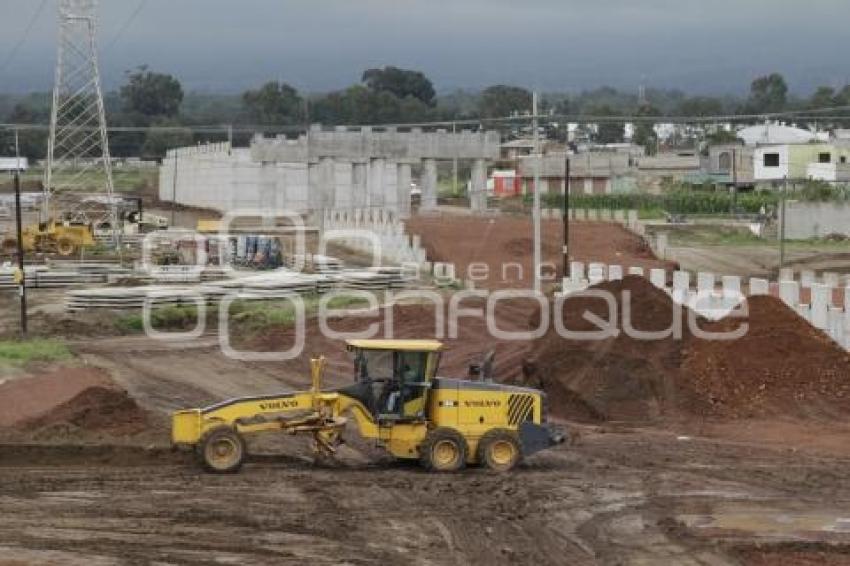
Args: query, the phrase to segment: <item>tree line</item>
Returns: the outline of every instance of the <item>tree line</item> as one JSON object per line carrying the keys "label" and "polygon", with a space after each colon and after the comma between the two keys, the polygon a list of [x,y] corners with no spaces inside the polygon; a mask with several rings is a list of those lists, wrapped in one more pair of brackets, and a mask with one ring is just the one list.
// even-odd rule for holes
{"label": "tree line", "polygon": [[[236,96],[186,93],[178,78],[143,66],[127,72],[121,88],[104,96],[109,126],[138,128],[169,127],[168,131],[154,129],[144,132],[120,131],[110,134],[110,145],[113,156],[155,159],[162,157],[168,148],[226,139],[227,133],[196,133],[192,126],[219,124],[261,126],[274,131],[300,131],[310,123],[336,124],[385,124],[498,118],[530,112],[532,95],[528,89],[509,85],[495,85],[475,93],[460,91],[438,96],[431,80],[421,72],[389,66],[365,70],[359,83],[342,90],[319,94],[304,93],[284,82],[272,81]],[[792,97],[783,75],[773,73],[752,81],[748,97],[691,96],[676,90],[648,89],[643,98],[607,86],[578,94],[548,93],[541,95],[541,112],[553,115],[590,116],[642,116],[650,119],[635,126],[634,141],[650,148],[654,142],[653,118],[759,114],[811,108],[850,106],[850,85],[837,89],[823,85],[807,98]],[[0,120],[9,123],[48,123],[50,116],[50,94],[42,93],[19,98],[0,95]],[[46,131],[30,131],[20,133],[21,154],[33,159],[42,159],[46,153]],[[624,123],[613,121],[601,124],[587,135],[599,143],[611,143],[623,140]],[[9,152],[10,132],[0,132],[0,153]],[[510,130],[517,128],[516,124],[502,123],[491,126]],[[564,139],[563,124],[551,134]],[[236,137],[236,143],[247,143],[246,133]],[[849,116],[842,109],[833,114]]]}

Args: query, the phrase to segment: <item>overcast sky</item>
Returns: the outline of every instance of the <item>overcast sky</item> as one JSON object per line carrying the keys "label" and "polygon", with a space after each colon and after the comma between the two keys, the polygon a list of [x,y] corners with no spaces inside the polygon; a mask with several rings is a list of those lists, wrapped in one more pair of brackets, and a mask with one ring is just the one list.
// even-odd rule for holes
{"label": "overcast sky", "polygon": [[[281,79],[307,91],[322,91],[351,85],[369,67],[390,64],[425,71],[440,92],[507,82],[541,90],[578,90],[604,85],[635,89],[640,85],[679,88],[689,92],[742,93],[755,76],[773,71],[783,72],[795,92],[805,94],[817,84],[842,85],[850,81],[850,0],[146,0],[101,0],[100,44],[103,79],[108,90],[122,83],[124,70],[143,64],[178,76],[187,90],[236,92],[270,79]],[[4,65],[42,0],[0,0],[0,93],[48,89],[53,79],[57,0],[50,0],[12,61]],[[122,34],[121,30],[140,4],[142,9]]]}

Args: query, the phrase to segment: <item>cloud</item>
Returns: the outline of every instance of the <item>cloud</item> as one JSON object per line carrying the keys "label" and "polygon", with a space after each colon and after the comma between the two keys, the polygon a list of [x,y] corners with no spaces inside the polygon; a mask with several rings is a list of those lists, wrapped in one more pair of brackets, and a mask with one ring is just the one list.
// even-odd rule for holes
{"label": "cloud", "polygon": [[[819,83],[842,83],[850,74],[843,55],[844,22],[850,15],[850,2],[840,0],[625,0],[304,0],[149,0],[128,29],[118,39],[113,48],[100,54],[106,87],[119,85],[125,70],[141,64],[176,74],[189,89],[237,91],[271,78],[286,80],[301,88],[315,91],[342,87],[357,80],[362,70],[373,65],[394,64],[424,70],[440,89],[483,86],[497,82],[520,84],[542,89],[576,89],[606,84],[631,88],[641,82],[691,91],[730,92],[743,90],[755,75],[776,70],[785,73],[793,86],[803,91]],[[55,15],[47,14],[37,25],[13,65],[0,78],[0,91],[49,87],[55,56]],[[100,43],[107,46],[138,4],[134,1],[102,2]],[[13,18],[0,18],[0,58],[18,40],[20,23]],[[5,0],[0,8],[28,17],[36,7],[32,0]]]}

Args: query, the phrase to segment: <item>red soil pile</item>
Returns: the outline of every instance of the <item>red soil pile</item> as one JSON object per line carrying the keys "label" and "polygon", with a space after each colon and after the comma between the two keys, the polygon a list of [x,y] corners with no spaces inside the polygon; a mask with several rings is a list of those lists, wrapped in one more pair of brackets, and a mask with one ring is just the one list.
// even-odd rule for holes
{"label": "red soil pile", "polygon": [[39,417],[19,424],[18,428],[36,430],[43,429],[72,427],[86,431],[107,433],[114,436],[126,436],[140,433],[148,427],[147,415],[125,391],[112,387],[95,386],[86,389],[68,401]]}
{"label": "red soil pile", "polygon": [[[714,333],[733,331],[746,321],[749,332],[734,341],[703,340],[689,331],[689,310],[675,305],[668,296],[641,277],[627,277],[623,281],[605,283],[593,289],[609,291],[617,303],[616,329],[624,330],[624,305],[631,305],[631,327],[652,332],[669,329],[676,313],[682,320],[681,339],[670,336],[648,341],[623,334],[597,342],[563,338],[553,329],[533,347],[533,354],[526,364],[524,382],[547,390],[553,414],[569,419],[646,421],[661,418],[719,417],[731,419],[785,415],[807,418],[831,418],[845,414],[850,407],[850,355],[776,299],[758,296],[749,301],[749,320],[728,318],[714,323],[697,317],[699,329]],[[578,296],[565,301],[562,316],[568,330],[591,330],[597,327],[583,319],[586,311],[608,320],[607,307],[601,299]]]}
{"label": "red soil pile", "polygon": [[14,426],[19,422],[37,417],[70,400],[89,387],[108,386],[113,383],[106,372],[97,368],[67,368],[63,367],[46,373],[14,379],[0,384],[0,427]]}
{"label": "red soil pile", "polygon": [[[471,264],[485,264],[490,268],[486,280],[475,281],[477,287],[490,289],[511,288],[531,288],[533,283],[533,255],[532,222],[528,216],[503,216],[494,218],[452,215],[435,216],[421,215],[410,218],[406,223],[409,233],[420,236],[430,261],[455,263],[458,278],[467,279]],[[648,268],[674,268],[674,264],[658,260],[643,239],[625,229],[619,224],[600,222],[575,222],[570,227],[570,255],[576,261],[605,263]],[[544,273],[551,273],[550,280],[557,283],[562,270],[563,225],[561,221],[545,220],[542,224],[543,242],[542,249],[544,262],[555,265],[556,272],[551,274],[553,268],[544,266]],[[481,267],[477,265],[475,269],[476,277],[480,277]],[[518,263],[521,267],[521,274],[517,268]]]}
{"label": "red soil pile", "polygon": [[[733,342],[692,340],[687,343],[684,352],[683,369],[696,393],[708,403],[708,414],[734,417],[748,417],[785,414],[806,417],[825,417],[845,415],[850,408],[850,355],[826,335],[813,327],[777,299],[769,296],[757,296],[749,299],[748,333]],[[738,327],[742,321],[727,319],[702,326],[708,332],[728,332]]]}
{"label": "red soil pile", "polygon": [[[591,313],[615,327],[620,334],[601,340],[570,339],[560,335],[553,324],[546,336],[535,345],[533,355],[526,365],[524,383],[545,389],[549,397],[549,405],[554,415],[566,418],[585,420],[651,420],[660,417],[682,402],[696,402],[682,385],[680,373],[681,359],[681,341],[670,336],[662,339],[642,340],[624,333],[624,320],[628,318],[630,327],[640,331],[661,332],[671,327],[675,316],[681,316],[683,330],[687,332],[688,311],[674,304],[666,293],[656,288],[643,277],[631,276],[621,281],[607,282],[592,289],[609,292],[616,305],[616,316],[609,321],[608,307],[604,299],[582,296],[568,297],[564,302],[560,315],[566,329],[573,332],[598,331],[598,327],[585,319],[585,313]],[[559,315],[553,310],[553,317]]]}
{"label": "red soil pile", "polygon": [[104,432],[116,435],[136,434],[147,427],[147,415],[124,391],[116,387],[105,371],[97,368],[61,368],[44,374],[14,379],[0,385],[0,428],[5,427],[28,431],[57,427],[70,427],[88,431]]}

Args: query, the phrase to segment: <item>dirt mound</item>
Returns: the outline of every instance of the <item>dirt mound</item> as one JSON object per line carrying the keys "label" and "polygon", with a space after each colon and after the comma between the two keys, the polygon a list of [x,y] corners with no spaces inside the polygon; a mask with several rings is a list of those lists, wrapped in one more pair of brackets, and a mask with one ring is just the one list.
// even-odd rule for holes
{"label": "dirt mound", "polygon": [[[603,340],[586,340],[558,335],[554,327],[532,348],[534,353],[524,366],[524,382],[547,390],[554,415],[579,420],[618,420],[641,421],[669,418],[709,417],[740,418],[785,415],[807,418],[834,418],[850,409],[850,355],[776,299],[758,296],[749,300],[749,321],[729,318],[714,323],[695,317],[698,327],[707,333],[732,332],[747,321],[749,332],[734,341],[707,340],[692,333],[688,321],[692,311],[674,304],[667,294],[640,277],[627,277],[623,281],[605,283],[592,289],[611,293],[617,308],[616,318],[611,320],[619,333]],[[562,315],[565,327],[572,331],[590,331],[598,328],[584,318],[588,312],[608,321],[608,308],[602,299],[579,296],[565,300]],[[629,327],[643,331],[659,332],[680,326],[680,335],[668,334],[647,340],[624,330]],[[672,324],[679,318],[681,326]]]}
{"label": "dirt mound", "polygon": [[64,429],[70,427],[89,432],[101,432],[116,436],[127,436],[143,432],[148,426],[147,415],[125,391],[112,387],[94,386],[86,389],[68,401],[39,417],[19,423],[18,428],[36,430]]}
{"label": "dirt mound", "polygon": [[[458,278],[468,278],[470,265],[475,264],[473,272],[482,274],[481,263],[488,266],[487,278],[476,280],[476,287],[491,289],[514,288],[528,288],[532,287],[533,267],[532,220],[527,216],[518,217],[502,216],[497,218],[446,215],[440,216],[418,215],[410,218],[406,224],[409,233],[419,235],[428,255],[429,261],[455,263]],[[595,222],[573,223],[570,229],[570,253],[573,260],[585,262],[598,262],[647,268],[674,268],[674,264],[658,260],[643,239],[615,223]],[[543,220],[542,225],[543,247],[543,261],[549,265],[548,272],[562,273],[562,255],[563,225],[560,220]],[[559,281],[558,277],[551,277],[552,282]]]}
{"label": "dirt mound", "polygon": [[[534,354],[525,367],[525,383],[543,388],[548,394],[552,411],[556,416],[594,420],[651,420],[662,416],[680,403],[681,398],[690,396],[690,392],[680,385],[681,341],[672,335],[649,340],[624,331],[627,327],[643,332],[660,333],[673,327],[674,320],[680,320],[683,334],[687,332],[688,310],[674,304],[666,293],[656,288],[643,277],[631,276],[619,281],[609,282],[593,287],[593,291],[603,291],[609,294],[616,308],[613,319],[609,315],[609,307],[604,299],[580,295],[567,298],[560,313],[564,328],[572,333],[598,331],[599,327],[588,320],[584,313],[589,313],[611,323],[618,335],[598,340],[582,339],[576,336],[562,336],[553,324],[546,336],[535,345]],[[573,412],[579,406],[578,416]]]}
{"label": "dirt mound", "polygon": [[[707,402],[708,414],[736,417],[748,417],[778,414],[788,414],[806,417],[837,415],[850,409],[850,355],[827,336],[813,327],[777,299],[769,296],[758,296],[749,299],[748,333],[733,342],[689,340],[684,350],[683,369],[696,393]],[[728,319],[705,325],[704,330],[711,332],[730,332],[742,322]]]}
{"label": "dirt mound", "polygon": [[39,375],[21,377],[0,384],[0,426],[27,432],[46,431],[64,429],[109,433],[116,436],[134,434],[147,427],[147,415],[127,394],[116,386],[105,371],[97,368],[63,368]]}

